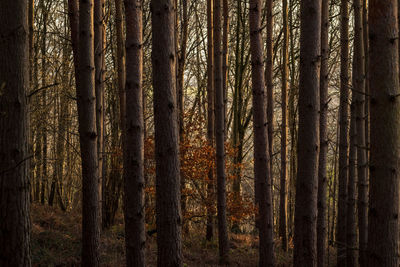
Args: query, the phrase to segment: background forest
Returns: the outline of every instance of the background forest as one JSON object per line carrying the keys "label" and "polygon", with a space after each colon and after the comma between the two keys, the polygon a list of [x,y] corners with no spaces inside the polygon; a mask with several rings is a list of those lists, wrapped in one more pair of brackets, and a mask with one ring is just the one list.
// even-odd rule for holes
{"label": "background forest", "polygon": [[400,155],[399,86],[398,3],[394,0],[124,0],[15,0],[0,2],[0,266],[192,266],[399,266],[399,173]]}

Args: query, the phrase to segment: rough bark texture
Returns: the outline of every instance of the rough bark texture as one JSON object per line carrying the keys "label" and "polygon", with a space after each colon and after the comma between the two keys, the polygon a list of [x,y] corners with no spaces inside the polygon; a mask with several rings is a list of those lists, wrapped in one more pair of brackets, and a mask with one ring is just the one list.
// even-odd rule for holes
{"label": "rough bark texture", "polygon": [[28,22],[28,4],[26,0],[18,0],[14,1],[0,1],[0,34],[1,38],[0,45],[0,218],[0,266],[30,266],[30,226],[29,203],[29,180],[27,170],[28,165],[27,144],[27,108],[25,95],[29,87],[29,72],[28,37],[29,33]]}
{"label": "rough bark texture", "polygon": [[346,212],[347,192],[348,170],[348,160],[349,124],[348,120],[349,114],[349,53],[349,23],[348,0],[341,0],[341,22],[340,38],[341,54],[340,87],[339,125],[340,129],[339,134],[339,175],[338,182],[339,186],[338,197],[338,210],[336,234],[337,254],[337,263],[339,267],[345,265],[346,239]]}
{"label": "rough bark texture", "polygon": [[[42,0],[38,3],[42,10],[42,20],[43,26],[42,31],[42,35],[40,47],[42,56],[41,59],[41,85],[43,88],[46,86],[46,82],[47,74],[46,76],[47,64],[46,50],[47,44],[47,29],[49,10],[50,6],[46,5],[45,0]],[[40,129],[42,149],[41,176],[40,174],[41,184],[41,204],[44,205],[45,204],[46,194],[48,190],[47,160],[48,143],[47,138],[47,125],[44,123],[40,125]],[[41,93],[42,114],[43,118],[47,118],[48,114],[47,99],[47,90],[43,90]]]}
{"label": "rough bark texture", "polygon": [[[214,125],[214,65],[213,36],[213,0],[207,0],[207,42],[208,40],[207,48],[208,52],[207,57],[207,138],[210,146],[214,148],[214,134],[215,130]],[[207,213],[206,239],[210,241],[213,236],[213,218],[215,212],[212,205],[214,194],[214,171],[211,167],[207,175],[209,180],[207,186],[207,197],[210,202],[208,206]]]}
{"label": "rough bark texture", "polygon": [[259,231],[259,266],[274,266],[273,231],[273,223],[271,181],[268,150],[268,146],[267,123],[265,109],[265,87],[263,71],[263,52],[261,30],[261,0],[250,0],[250,7],[249,15],[250,27],[250,46],[252,69],[253,117],[254,145],[254,173],[256,190],[259,196],[259,200],[256,204],[258,207],[258,213],[256,216],[257,224]]}
{"label": "rough bark texture", "polygon": [[71,41],[73,53],[74,68],[75,76],[75,82],[77,87],[78,87],[79,79],[79,54],[78,50],[79,38],[79,4],[78,0],[68,0],[68,12],[69,22],[71,30]]}
{"label": "rough bark texture", "polygon": [[178,111],[179,131],[180,137],[182,141],[182,135],[184,132],[184,93],[183,89],[184,85],[184,75],[186,60],[188,33],[189,20],[188,15],[188,7],[187,0],[182,0],[182,15],[181,26],[182,28],[180,38],[180,44],[179,48],[180,48],[178,57],[177,82],[177,97]]}
{"label": "rough bark texture", "polygon": [[[358,266],[357,263],[356,251],[357,247],[357,240],[356,217],[356,192],[357,174],[356,170],[357,154],[357,136],[356,113],[356,97],[354,93],[352,96],[350,125],[349,162],[348,186],[347,189],[348,195],[347,199],[346,222],[346,263],[348,267]],[[354,81],[354,75],[353,78]]]}
{"label": "rough bark texture", "polygon": [[273,76],[273,15],[273,0],[267,0],[266,3],[267,23],[266,28],[267,32],[266,48],[266,60],[265,79],[266,85],[267,107],[268,139],[269,147],[268,149],[270,165],[269,171],[270,173],[271,181],[273,181],[273,145],[274,123],[274,99]]}
{"label": "rough bark texture", "polygon": [[318,173],[318,197],[317,204],[318,208],[317,229],[317,251],[318,255],[317,264],[320,267],[325,267],[327,238],[327,159],[328,145],[327,128],[328,106],[328,100],[329,70],[328,66],[329,60],[329,0],[322,0],[321,21],[321,59],[320,82],[320,123],[319,127],[320,133],[320,147]]}
{"label": "rough bark texture", "polygon": [[221,41],[222,37],[221,16],[221,0],[214,0],[214,68],[214,75],[215,97],[216,95],[215,104],[216,142],[217,189],[218,232],[219,242],[219,249],[220,263],[224,264],[228,262],[228,249],[229,251],[226,214],[226,186],[225,163],[225,150],[224,146],[225,136],[224,119],[225,117],[224,112],[224,108],[222,72],[222,50]]}
{"label": "rough bark texture", "polygon": [[317,210],[318,163],[319,145],[319,101],[320,64],[321,30],[321,0],[316,1],[312,0],[305,0],[301,2],[301,26],[300,49],[300,73],[299,96],[298,163],[298,172],[296,184],[295,223],[294,246],[294,266],[308,266],[312,267],[317,265],[317,238],[316,234]]}
{"label": "rough bark texture", "polygon": [[283,32],[284,36],[283,41],[283,47],[282,54],[283,52],[282,73],[282,94],[281,101],[282,118],[281,133],[281,166],[280,189],[279,223],[279,236],[281,240],[283,250],[287,251],[288,247],[287,246],[287,193],[288,189],[287,180],[287,166],[288,160],[287,156],[288,148],[288,102],[288,81],[289,77],[288,46],[289,37],[288,18],[288,0],[283,0]]}
{"label": "rough bark texture", "polygon": [[94,43],[95,65],[95,84],[96,106],[96,128],[98,137],[97,138],[98,166],[98,170],[99,178],[98,176],[99,199],[100,211],[99,218],[101,223],[102,214],[102,191],[103,171],[104,137],[104,91],[105,69],[105,39],[104,10],[105,0],[96,0],[94,3]]}
{"label": "rough bark texture", "polygon": [[[185,139],[184,112],[184,73],[185,71],[188,35],[188,27],[189,23],[188,12],[188,5],[187,0],[182,0],[182,13],[181,29],[182,27],[180,38],[180,50],[178,55],[177,68],[177,93],[178,115],[179,137],[180,144],[184,144],[183,143]],[[186,179],[183,171],[181,168],[180,172],[181,186],[181,207],[183,220],[186,217],[186,208],[187,196],[185,192],[186,184]],[[180,158],[183,159],[185,158],[185,150],[182,148]],[[188,230],[188,225],[183,221],[184,231],[187,232]]]}
{"label": "rough bark texture", "polygon": [[227,115],[228,87],[227,89],[228,83],[228,78],[229,64],[228,60],[229,54],[228,48],[229,49],[228,45],[229,25],[230,20],[229,17],[229,7],[228,0],[223,0],[223,30],[222,53],[222,72],[223,78],[222,76],[223,88],[224,110],[224,121],[225,137],[225,141],[227,137]]}
{"label": "rough bark texture", "polygon": [[[358,187],[358,232],[360,248],[360,265],[366,266],[365,253],[367,245],[367,216],[368,194],[367,167],[367,156],[365,122],[365,68],[365,61],[363,29],[363,13],[361,0],[354,0],[354,31],[355,29],[354,42],[353,71],[353,95],[355,107],[355,115],[357,139],[357,165]],[[356,244],[350,244],[353,240],[351,235],[349,240],[347,246],[353,248]],[[353,228],[347,230],[348,233],[352,232]],[[354,255],[349,255],[351,259]]]}
{"label": "rough bark texture", "polygon": [[117,61],[118,83],[118,91],[120,107],[119,106],[120,112],[120,122],[122,133],[124,136],[125,118],[125,113],[126,107],[125,109],[126,102],[125,98],[126,98],[125,88],[126,78],[126,66],[125,68],[126,61],[126,57],[125,42],[123,36],[124,29],[123,16],[122,0],[115,0],[116,12],[116,28],[117,50]]}
{"label": "rough bark texture", "polygon": [[153,0],[151,3],[153,31],[152,36],[153,87],[154,93],[155,148],[156,160],[156,217],[157,223],[158,267],[169,267],[182,266],[181,224],[182,224],[180,201],[180,187],[178,137],[177,110],[176,95],[176,74],[175,70],[176,62],[174,28],[175,23],[174,8],[174,2],[171,0]]}
{"label": "rough bark texture", "polygon": [[125,0],[126,28],[126,94],[126,117],[124,151],[124,166],[125,228],[126,258],[127,266],[134,266],[138,267],[145,266],[145,222],[144,189],[145,184],[144,177],[144,140],[142,90],[142,63],[143,59],[142,44],[142,8],[140,0]]}
{"label": "rough bark texture", "polygon": [[370,191],[367,266],[399,266],[400,262],[399,255],[399,194],[400,142],[400,129],[399,74],[398,35],[398,25],[397,16],[398,4],[396,0],[384,1],[370,0],[369,7],[370,64],[369,68],[371,97],[370,103],[371,119],[371,126],[370,141],[371,145],[370,156]]}
{"label": "rough bark texture", "polygon": [[94,45],[93,0],[80,0],[79,5],[79,74],[79,82],[77,85],[78,120],[82,165],[82,266],[99,266],[99,243],[100,239],[99,216],[98,168],[97,149],[96,110],[94,60]]}

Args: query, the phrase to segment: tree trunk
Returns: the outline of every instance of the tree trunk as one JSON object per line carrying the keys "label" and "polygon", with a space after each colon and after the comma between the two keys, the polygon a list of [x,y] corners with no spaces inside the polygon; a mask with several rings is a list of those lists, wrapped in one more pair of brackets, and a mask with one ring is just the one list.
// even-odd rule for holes
{"label": "tree trunk", "polygon": [[[349,157],[349,167],[348,186],[347,190],[348,194],[347,202],[346,219],[346,263],[348,267],[358,266],[357,263],[356,251],[357,247],[357,240],[356,217],[356,189],[357,179],[356,175],[357,151],[358,143],[357,145],[357,140],[358,132],[357,134],[356,107],[357,103],[356,96],[353,91],[351,106],[350,130]],[[353,81],[355,78],[353,74]]]}
{"label": "tree trunk", "polygon": [[327,163],[328,141],[327,131],[328,103],[329,70],[329,4],[330,0],[322,0],[321,21],[321,59],[320,82],[320,124],[319,128],[320,132],[320,147],[318,173],[318,199],[317,204],[318,208],[317,229],[317,246],[318,260],[317,265],[320,267],[325,267],[327,236]]}
{"label": "tree trunk", "polygon": [[224,121],[225,137],[225,141],[227,137],[227,115],[228,87],[228,74],[229,68],[228,63],[229,65],[228,59],[229,53],[228,49],[228,45],[229,39],[228,41],[229,29],[229,7],[228,0],[223,0],[223,24],[222,57],[222,72],[223,78],[222,76],[223,88],[224,110]]}
{"label": "tree trunk", "polygon": [[[289,37],[288,18],[288,0],[283,0],[283,31],[284,35],[282,53],[283,53],[282,72],[282,91],[281,106],[282,114],[281,137],[281,165],[280,196],[279,219],[279,236],[282,243],[282,247],[283,251],[287,251],[288,247],[287,246],[287,192],[288,188],[287,183],[287,166],[288,158],[287,160],[288,144],[287,136],[288,134],[288,81],[289,77],[288,46]],[[272,166],[270,164],[270,169]]]}
{"label": "tree trunk", "polygon": [[294,22],[294,18],[295,14],[293,5],[295,0],[289,0],[289,21],[290,58],[289,60],[291,68],[290,79],[289,109],[289,127],[291,144],[290,151],[290,159],[289,166],[290,164],[289,184],[288,188],[289,188],[288,196],[289,202],[288,234],[289,237],[293,237],[294,233],[294,209],[295,203],[294,198],[295,192],[295,182],[297,174],[297,154],[298,132],[296,127],[297,115],[297,105],[296,100],[298,93],[296,78],[296,63],[298,62],[298,58],[295,54],[296,45],[294,41],[294,29],[295,27]]}
{"label": "tree trunk", "polygon": [[[365,266],[367,265],[365,252],[367,247],[367,234],[368,228],[367,219],[368,191],[367,168],[367,158],[365,122],[365,69],[365,61],[363,29],[363,13],[361,0],[354,0],[354,31],[355,29],[354,42],[353,71],[353,94],[355,97],[355,114],[357,138],[357,164],[358,186],[358,224],[360,251],[360,265]],[[348,246],[352,246],[351,244],[347,244]]]}
{"label": "tree trunk", "polygon": [[266,85],[267,107],[266,111],[267,113],[268,133],[268,137],[269,151],[268,149],[269,156],[270,166],[269,170],[271,179],[273,182],[273,145],[274,123],[274,99],[273,76],[273,0],[266,0],[267,23],[267,27],[266,54],[266,60],[265,79]]}
{"label": "tree trunk", "polygon": [[258,200],[256,204],[258,208],[258,213],[256,216],[257,225],[259,230],[259,266],[274,266],[273,224],[271,180],[270,172],[268,148],[268,141],[265,107],[265,85],[263,71],[263,51],[261,31],[261,9],[262,7],[261,0],[250,0],[250,7],[249,15],[250,27],[250,48],[252,64],[253,119],[254,143],[254,166],[255,188],[258,196]]}
{"label": "tree trunk", "polygon": [[[183,145],[185,139],[184,116],[184,75],[186,60],[186,56],[188,33],[188,24],[189,24],[187,0],[182,0],[182,5],[183,13],[181,26],[182,28],[180,49],[178,57],[177,82],[177,95],[178,113],[179,135],[180,146]],[[186,179],[183,172],[181,167],[180,173],[181,183],[181,206],[183,219],[185,218],[187,197],[185,192],[186,184]],[[181,149],[181,159],[185,159],[185,149]],[[182,223],[184,227],[185,231],[189,230],[186,223],[185,225],[185,219]]]}
{"label": "tree trunk", "polygon": [[301,2],[301,26],[300,49],[300,73],[299,98],[298,172],[296,183],[295,224],[294,247],[294,266],[308,266],[312,267],[317,265],[317,238],[316,234],[317,212],[318,161],[319,145],[319,90],[321,34],[321,1],[306,0]]}
{"label": "tree trunk", "polygon": [[94,49],[93,0],[80,0],[79,5],[79,43],[78,47],[79,55],[79,77],[77,86],[78,108],[78,118],[82,166],[82,250],[82,265],[87,266],[99,266],[99,243],[100,239],[99,216],[98,168],[97,151],[96,111],[95,91],[94,54]]}
{"label": "tree trunk", "polygon": [[178,134],[176,92],[176,71],[175,73],[176,60],[174,30],[175,21],[173,0],[152,0],[151,4],[152,10],[152,21],[153,29],[152,48],[153,76],[154,100],[155,147],[156,161],[156,204],[158,263],[158,267],[163,267],[182,266],[181,224],[182,222],[180,204],[180,188]]}
{"label": "tree trunk", "polygon": [[74,63],[76,84],[80,83],[79,82],[79,53],[78,49],[79,39],[79,1],[77,0],[68,0],[68,10],[69,20],[71,31],[71,41],[73,53],[73,59]]}
{"label": "tree trunk", "polygon": [[29,179],[27,171],[29,159],[27,152],[27,115],[26,96],[29,86],[29,74],[28,35],[29,31],[28,24],[28,4],[26,0],[17,0],[13,1],[0,1],[0,36],[4,37],[0,43],[0,160],[0,212],[1,216],[0,225],[0,249],[1,253],[0,266],[30,266],[30,226],[29,203]]}
{"label": "tree trunk", "polygon": [[348,171],[348,144],[349,140],[348,121],[349,111],[348,113],[349,99],[349,39],[349,23],[348,0],[341,0],[341,27],[340,38],[341,54],[340,87],[340,103],[339,110],[340,116],[339,121],[340,125],[339,142],[339,177],[338,182],[339,186],[338,197],[338,210],[336,234],[337,254],[337,262],[338,266],[344,266],[346,261],[345,252],[346,254],[346,211],[347,193]]}
{"label": "tree trunk", "polygon": [[144,181],[143,166],[144,152],[142,86],[142,63],[143,59],[142,40],[142,8],[140,0],[125,0],[126,28],[126,50],[127,56],[126,73],[126,116],[124,152],[124,165],[125,229],[126,251],[126,260],[127,266],[145,266],[145,232]]}
{"label": "tree trunk", "polygon": [[[208,44],[207,51],[208,49],[207,56],[207,137],[210,147],[214,148],[214,130],[215,132],[214,123],[214,73],[213,34],[213,0],[207,0],[207,46]],[[213,219],[215,212],[212,204],[214,201],[214,171],[211,167],[208,173],[207,194],[208,201],[207,214],[206,239],[209,241],[213,238]]]}
{"label": "tree trunk", "polygon": [[96,119],[97,141],[98,163],[98,172],[99,176],[98,179],[100,215],[99,219],[101,223],[102,215],[102,190],[102,183],[104,174],[103,171],[104,139],[104,92],[105,70],[105,51],[106,47],[105,32],[105,4],[104,0],[96,0],[94,3],[94,43],[95,65],[95,84],[96,106]]}
{"label": "tree trunk", "polygon": [[398,148],[400,147],[400,123],[399,119],[400,109],[398,98],[400,92],[399,85],[398,25],[397,10],[397,0],[384,1],[370,0],[369,8],[370,63],[369,67],[371,98],[371,125],[370,142],[371,146],[370,155],[370,191],[368,241],[368,250],[367,266],[399,266],[400,262],[399,255],[399,171],[400,160]]}
{"label": "tree trunk", "polygon": [[226,215],[226,187],[225,164],[225,152],[224,143],[225,139],[224,118],[224,108],[222,72],[222,54],[221,39],[222,35],[221,28],[221,4],[222,0],[214,0],[214,57],[215,67],[214,71],[215,101],[216,144],[217,187],[218,234],[219,240],[219,249],[220,263],[224,264],[228,262],[228,252],[229,250]]}
{"label": "tree trunk", "polygon": [[[46,193],[48,188],[47,165],[47,148],[48,144],[47,139],[47,120],[46,120],[48,112],[47,101],[47,91],[43,90],[41,94],[42,100],[42,105],[43,109],[41,114],[43,122],[40,129],[41,133],[42,153],[42,162],[41,175],[40,179],[42,180],[41,189],[41,204],[44,205],[45,203]],[[41,84],[42,88],[45,88],[46,84],[47,67],[46,54],[47,20],[48,22],[48,8],[46,5],[45,0],[41,0],[40,4],[42,15],[42,19],[43,27],[42,31],[41,56]]]}

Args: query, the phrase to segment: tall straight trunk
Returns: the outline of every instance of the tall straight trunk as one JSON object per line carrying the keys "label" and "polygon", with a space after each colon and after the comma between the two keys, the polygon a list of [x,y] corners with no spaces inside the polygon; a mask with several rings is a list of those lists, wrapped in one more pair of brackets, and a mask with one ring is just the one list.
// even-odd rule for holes
{"label": "tall straight trunk", "polygon": [[126,262],[128,266],[145,266],[145,225],[144,188],[145,184],[144,177],[144,142],[142,90],[142,63],[143,59],[142,40],[142,8],[140,0],[125,0],[126,28],[126,73],[126,116],[124,152],[124,171],[125,223]]}
{"label": "tall straight trunk", "polygon": [[[358,137],[357,128],[356,115],[357,109],[356,96],[353,91],[351,105],[350,132],[349,155],[349,166],[348,187],[347,189],[348,193],[346,215],[346,263],[348,267],[358,266],[357,263],[356,251],[357,247],[357,240],[356,217],[356,198],[357,170],[356,166],[357,160],[357,135]],[[353,75],[353,81],[355,78]]]}
{"label": "tall straight trunk", "polygon": [[177,101],[179,114],[178,118],[179,122],[179,129],[180,137],[184,132],[184,93],[183,89],[184,85],[184,75],[186,60],[188,33],[189,20],[188,15],[188,7],[187,0],[182,0],[182,16],[181,25],[182,29],[180,37],[180,48],[178,58],[177,81]]}
{"label": "tall straight trunk", "polygon": [[348,160],[349,124],[348,120],[349,114],[349,67],[349,23],[348,0],[341,0],[341,11],[340,22],[341,26],[340,35],[341,57],[340,84],[340,91],[339,122],[340,126],[339,139],[339,174],[338,183],[339,187],[338,196],[338,210],[336,234],[337,254],[337,263],[339,267],[345,265],[346,239],[346,211],[347,193],[348,171]]}
{"label": "tall straight trunk", "polygon": [[273,144],[274,122],[274,99],[273,76],[273,4],[274,0],[267,0],[266,5],[267,19],[267,23],[266,30],[267,28],[266,49],[266,62],[265,77],[266,87],[267,105],[267,109],[268,137],[269,149],[268,151],[269,155],[270,167],[269,171],[270,173],[271,181],[273,181]]}
{"label": "tall straight trunk", "polygon": [[105,70],[105,31],[105,0],[96,0],[94,3],[94,37],[95,71],[95,84],[96,106],[96,119],[97,141],[98,163],[98,180],[100,213],[99,219],[101,223],[102,213],[102,196],[103,166],[104,144],[104,92]]}
{"label": "tall straight trunk", "polygon": [[256,217],[259,234],[259,266],[274,266],[273,224],[272,197],[272,192],[269,160],[268,147],[267,123],[265,108],[265,86],[263,68],[263,51],[261,31],[261,9],[262,7],[261,0],[250,0],[250,7],[249,15],[250,27],[250,47],[252,66],[253,121],[254,143],[254,167],[255,189],[259,198],[256,204],[258,208],[258,213]]}
{"label": "tall straight trunk", "polygon": [[[28,0],[28,16],[29,38],[29,85],[28,92],[31,92],[34,88],[34,67],[33,67],[35,60],[34,52],[35,54],[34,47],[34,21],[35,5],[34,0]],[[28,98],[27,102],[28,108],[27,114],[27,118],[28,140],[28,152],[31,156],[35,154],[34,147],[34,141],[35,133],[32,126],[32,121],[33,121],[30,110],[33,104],[31,100]],[[34,183],[35,179],[35,157],[33,156],[29,161],[29,179],[31,184],[30,189],[30,202],[33,202],[35,193],[35,187]]]}
{"label": "tall straight trunk", "polygon": [[301,2],[301,26],[300,49],[300,72],[299,97],[298,172],[296,184],[295,223],[294,246],[294,266],[317,266],[317,238],[316,234],[317,212],[318,161],[319,147],[319,119],[320,97],[319,99],[321,36],[321,1],[306,0]]}
{"label": "tall straight trunk", "polygon": [[173,0],[152,0],[151,4],[152,8],[152,23],[153,27],[152,36],[152,51],[153,73],[154,104],[155,143],[156,165],[156,208],[158,257],[157,261],[159,267],[166,266],[182,266],[181,224],[182,220],[181,216],[180,199],[179,151],[178,147],[179,143],[177,118],[176,83],[176,71],[175,73],[176,60],[174,30],[175,20]]}
{"label": "tall straight trunk", "polygon": [[297,175],[297,144],[298,134],[296,126],[297,117],[297,113],[296,96],[298,93],[296,79],[296,73],[295,68],[297,60],[295,53],[296,45],[294,39],[294,15],[295,17],[294,8],[294,0],[289,0],[289,34],[290,48],[289,52],[290,56],[290,60],[289,58],[291,72],[290,73],[290,78],[289,107],[289,131],[291,143],[290,154],[290,159],[289,166],[290,164],[289,185],[288,187],[289,189],[288,195],[289,201],[288,236],[293,238],[294,232],[294,209],[295,203],[294,199],[295,183],[295,178]]}
{"label": "tall straight trunk", "polygon": [[96,111],[95,91],[94,54],[94,41],[93,0],[80,0],[79,5],[79,39],[78,50],[79,66],[77,90],[78,118],[80,142],[82,165],[82,265],[89,266],[99,266],[99,243],[100,239],[99,216],[98,168],[97,151]]}
{"label": "tall straight trunk", "polygon": [[18,0],[14,1],[0,1],[0,36],[8,36],[0,42],[0,157],[0,212],[1,216],[0,225],[0,266],[31,266],[30,251],[30,232],[29,189],[27,143],[27,116],[26,93],[29,87],[29,74],[28,35],[29,31],[28,24],[28,4],[26,0]]}
{"label": "tall straight trunk", "polygon": [[221,39],[222,35],[221,28],[221,4],[222,0],[214,0],[214,64],[214,79],[215,97],[216,95],[215,104],[216,142],[217,189],[217,202],[218,224],[219,250],[220,263],[224,264],[228,262],[228,254],[229,250],[228,239],[226,215],[226,186],[225,163],[225,152],[224,143],[225,139],[224,118],[224,108],[222,72],[222,54]]}
{"label": "tall straight trunk", "polygon": [[[41,0],[40,4],[42,15],[43,30],[42,34],[41,51],[41,85],[43,89],[46,86],[47,64],[46,46],[47,32],[48,11],[45,0]],[[41,204],[43,205],[45,202],[46,194],[48,186],[47,167],[47,135],[46,122],[41,125],[42,153],[42,166],[41,170],[42,172],[40,177],[42,181],[41,190]],[[47,90],[43,90],[41,94],[42,100],[42,106],[44,110],[42,110],[43,121],[46,121],[47,115],[48,113],[47,108]]]}
{"label": "tall straight trunk", "polygon": [[80,83],[79,82],[79,54],[78,50],[79,38],[79,1],[77,0],[68,0],[68,8],[69,22],[71,30],[71,42],[73,54],[74,69],[75,74],[76,84]]}
{"label": "tall straight trunk", "polygon": [[370,140],[371,144],[370,157],[370,190],[368,231],[367,266],[399,266],[400,262],[399,253],[399,175],[400,159],[399,151],[400,143],[400,104],[398,98],[400,93],[399,82],[398,28],[397,6],[398,4],[396,0],[385,1],[371,0],[369,6],[370,63],[369,67],[371,98],[371,127]]}
{"label": "tall straight trunk", "polygon": [[228,87],[228,74],[229,68],[228,63],[229,65],[228,59],[229,53],[228,49],[229,21],[230,23],[229,16],[229,7],[228,0],[222,0],[223,2],[223,21],[222,54],[222,72],[223,78],[222,76],[223,88],[224,110],[224,121],[225,137],[225,141],[227,137],[227,111],[228,91],[227,85]]}
{"label": "tall straight trunk", "polygon": [[[207,137],[210,147],[214,147],[214,130],[215,132],[214,123],[214,73],[213,34],[213,0],[207,0],[207,55]],[[213,201],[214,193],[214,171],[212,167],[211,167],[208,173],[207,197],[210,202],[207,208],[207,218],[206,235],[206,239],[210,241],[213,236],[213,220],[214,210],[212,205]]]}
{"label": "tall straight trunk", "polygon": [[328,226],[328,238],[333,242],[335,241],[335,237],[334,232],[335,234],[335,229],[336,223],[335,225],[336,219],[336,210],[337,204],[336,206],[337,198],[337,186],[338,174],[337,176],[338,170],[337,172],[338,164],[338,153],[339,147],[338,149],[339,132],[340,128],[339,124],[337,124],[336,133],[337,135],[336,140],[336,144],[334,152],[333,181],[333,187],[331,191],[330,189],[330,199],[332,199],[332,204],[329,205],[332,207],[332,212],[331,219],[332,220],[328,220],[328,224],[331,221],[332,223],[330,229]]}
{"label": "tall straight trunk", "polygon": [[358,230],[360,253],[359,252],[360,261],[360,265],[366,266],[367,233],[368,229],[367,219],[368,191],[367,168],[367,156],[365,126],[365,88],[365,61],[363,29],[363,13],[361,0],[354,0],[354,31],[355,29],[354,42],[353,71],[353,93],[355,97],[355,114],[357,138],[357,164],[358,186]]}
{"label": "tall straight trunk", "polygon": [[119,105],[120,125],[122,131],[122,135],[124,135],[125,119],[126,108],[125,106],[126,102],[125,97],[126,99],[125,85],[126,87],[126,66],[125,68],[126,60],[126,54],[124,36],[123,37],[124,29],[123,14],[122,0],[115,0],[116,12],[115,17],[116,15],[115,21],[116,27],[115,25],[116,30],[117,50],[117,62],[118,84]]}
{"label": "tall straight trunk", "polygon": [[[178,67],[177,72],[177,94],[178,114],[179,134],[179,138],[180,144],[183,144],[184,140],[185,129],[184,124],[184,74],[186,62],[186,55],[188,35],[188,26],[189,22],[188,13],[188,7],[187,0],[182,0],[182,13],[183,13],[181,25],[182,28],[181,37],[180,49],[177,63]],[[187,197],[185,192],[186,184],[186,180],[184,174],[181,168],[180,172],[181,184],[181,203],[182,215],[185,219],[186,209],[186,205]],[[184,159],[185,155],[184,156],[185,149],[181,150],[181,158]],[[183,220],[184,229],[188,230],[187,224]]]}
{"label": "tall straight trunk", "polygon": [[318,255],[317,264],[320,267],[325,266],[327,237],[327,159],[328,145],[327,128],[328,106],[328,96],[329,74],[329,4],[330,0],[322,0],[321,21],[321,59],[320,82],[320,123],[319,127],[320,133],[320,147],[318,171],[318,197],[317,204],[318,208],[317,229],[317,251]]}
{"label": "tall straight trunk", "polygon": [[[369,73],[368,69],[369,63],[369,57],[368,24],[368,9],[367,5],[368,5],[367,0],[362,0],[363,18],[363,38],[365,61],[364,59],[365,68],[364,66],[365,72],[365,91],[367,96],[370,96],[369,91],[370,93],[369,86]],[[369,151],[369,120],[370,116],[369,107],[369,101],[365,100],[365,137],[367,149],[367,161],[368,163]],[[368,167],[367,169],[367,178],[368,176]]]}
{"label": "tall straight trunk", "polygon": [[288,188],[287,183],[287,165],[288,161],[287,157],[288,149],[288,142],[287,138],[288,134],[288,81],[289,77],[288,46],[289,37],[288,18],[288,0],[283,0],[283,34],[284,34],[282,51],[283,55],[282,68],[282,79],[281,106],[282,114],[281,137],[281,166],[280,189],[279,223],[279,237],[281,238],[282,248],[285,251],[287,251],[287,192]]}

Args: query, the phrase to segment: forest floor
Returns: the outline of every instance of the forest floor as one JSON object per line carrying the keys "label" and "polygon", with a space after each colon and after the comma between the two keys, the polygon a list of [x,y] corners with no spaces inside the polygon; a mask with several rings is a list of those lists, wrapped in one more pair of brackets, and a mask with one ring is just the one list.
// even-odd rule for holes
{"label": "forest floor", "polygon": [[[32,249],[32,260],[33,266],[77,266],[80,262],[81,238],[81,215],[77,212],[63,212],[59,209],[50,207],[33,204],[31,209],[32,225],[31,243]],[[192,267],[211,266],[218,266],[218,250],[216,241],[208,242],[203,241],[205,237],[198,235],[184,236],[183,245],[184,266]],[[125,266],[124,259],[124,229],[122,215],[116,219],[116,224],[108,230],[103,232],[101,238],[101,266]],[[257,249],[258,241],[253,235],[230,234],[230,266],[257,266],[258,253]],[[147,266],[156,266],[156,235],[147,236],[146,254],[147,262]],[[277,253],[276,258],[277,266],[291,266],[290,254]]]}

